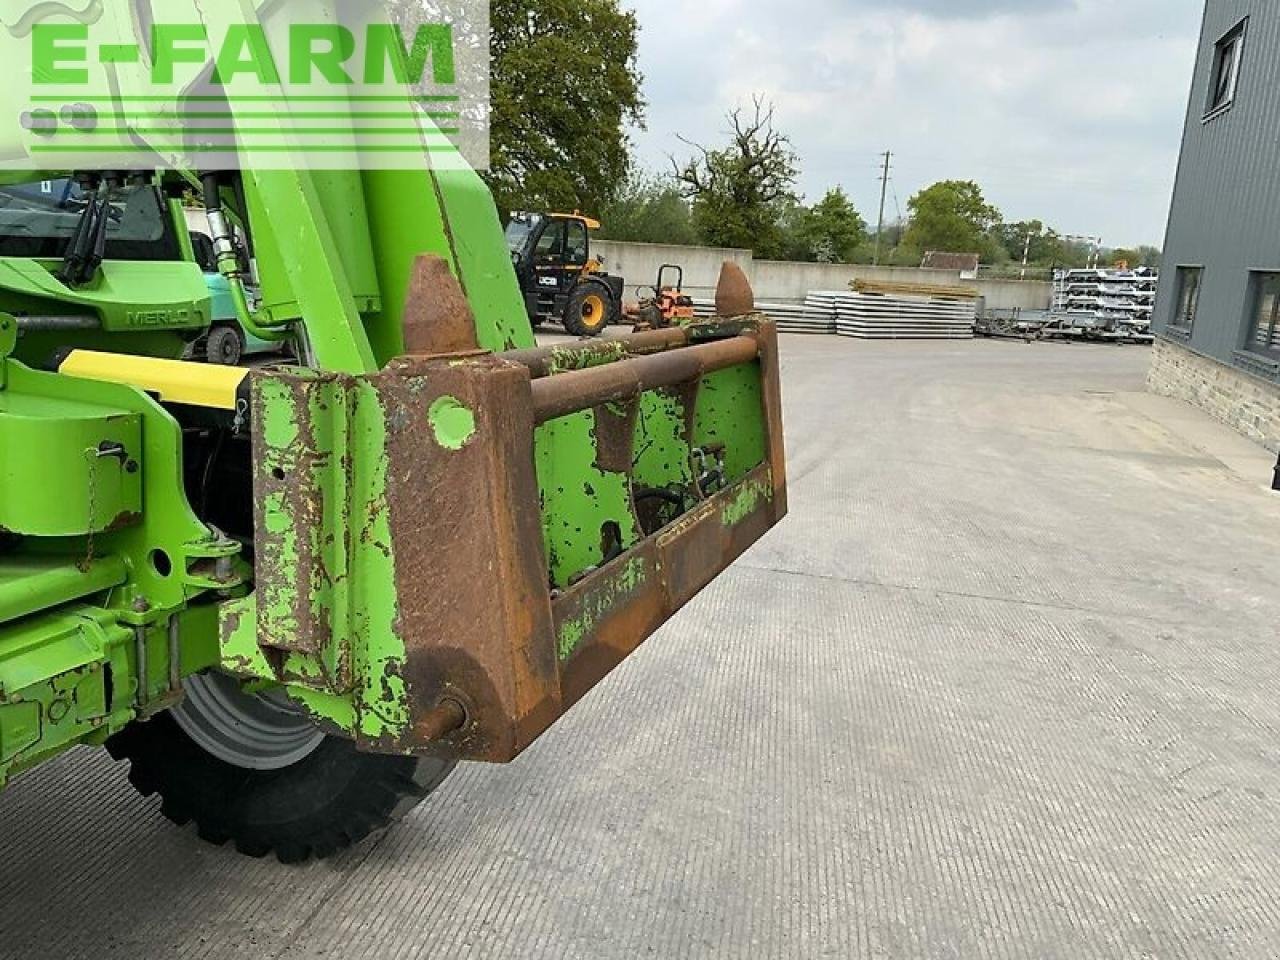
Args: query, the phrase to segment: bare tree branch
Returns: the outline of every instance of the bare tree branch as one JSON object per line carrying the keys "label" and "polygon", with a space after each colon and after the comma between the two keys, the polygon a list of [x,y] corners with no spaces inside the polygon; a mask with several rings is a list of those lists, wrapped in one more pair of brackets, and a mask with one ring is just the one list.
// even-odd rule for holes
{"label": "bare tree branch", "polygon": [[708,241],[759,248],[777,237],[780,208],[793,198],[798,163],[790,139],[775,128],[775,107],[763,96],[755,95],[749,107],[738,106],[727,112],[726,147],[715,149],[679,136],[693,154],[684,162],[670,156],[671,175],[683,197],[693,201],[695,219]]}

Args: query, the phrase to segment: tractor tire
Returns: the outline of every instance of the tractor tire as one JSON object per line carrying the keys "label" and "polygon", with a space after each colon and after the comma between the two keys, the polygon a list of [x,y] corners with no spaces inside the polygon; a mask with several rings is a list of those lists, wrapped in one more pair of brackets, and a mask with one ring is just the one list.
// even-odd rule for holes
{"label": "tractor tire", "polygon": [[238,365],[243,357],[245,344],[239,331],[232,326],[213,326],[208,335],[206,341],[206,357],[208,362],[215,365],[234,366]]}
{"label": "tractor tire", "polygon": [[180,721],[172,710],[145,722],[135,723],[109,740],[106,747],[116,760],[130,760],[129,781],[144,796],[160,795],[162,815],[181,827],[194,821],[200,839],[219,846],[231,840],[240,853],[259,859],[273,853],[281,863],[291,864],[330,857],[405,816],[441,784],[454,768],[453,761],[360,753],[348,740],[315,732],[314,737],[295,738],[290,753],[278,754],[284,765],[232,757],[236,763],[220,757],[188,733],[190,718]]}
{"label": "tractor tire", "polygon": [[608,289],[601,284],[595,283],[586,283],[579,286],[570,297],[565,309],[563,324],[569,334],[581,337],[597,337],[604,333],[614,314],[613,298]]}

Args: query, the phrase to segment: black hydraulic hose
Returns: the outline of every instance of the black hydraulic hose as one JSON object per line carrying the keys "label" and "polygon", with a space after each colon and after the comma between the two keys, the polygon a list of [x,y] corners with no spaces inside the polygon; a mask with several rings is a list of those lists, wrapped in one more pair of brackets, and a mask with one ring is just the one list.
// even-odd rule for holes
{"label": "black hydraulic hose", "polygon": [[99,194],[95,192],[90,198],[86,212],[84,229],[79,236],[74,259],[73,282],[78,282],[82,265],[89,257],[94,244],[99,218],[103,214],[97,198]]}
{"label": "black hydraulic hose", "polygon": [[260,325],[249,306],[245,287],[241,256],[225,213],[220,195],[221,176],[216,173],[206,173],[201,176],[206,214],[220,274],[227,279],[240,326],[249,334],[259,339],[274,342],[284,341],[293,336],[289,326],[269,327]]}
{"label": "black hydraulic hose", "polygon": [[93,239],[93,228],[97,215],[96,191],[89,193],[86,206],[79,218],[67,247],[62,266],[57,275],[58,280],[65,284],[73,284],[79,281],[80,267],[88,255]]}
{"label": "black hydraulic hose", "polygon": [[677,507],[682,511],[686,509],[687,497],[684,493],[662,488],[646,488],[637,489],[634,496],[637,501],[648,499],[659,499]]}
{"label": "black hydraulic hose", "polygon": [[86,282],[93,277],[106,258],[106,246],[110,221],[110,214],[111,210],[109,200],[104,198],[99,201],[99,214],[95,226],[95,233],[91,255],[82,266],[79,278],[80,282]]}
{"label": "black hydraulic hose", "polygon": [[216,173],[206,173],[201,176],[202,184],[203,200],[206,211],[221,212],[222,208],[220,193],[220,175]]}

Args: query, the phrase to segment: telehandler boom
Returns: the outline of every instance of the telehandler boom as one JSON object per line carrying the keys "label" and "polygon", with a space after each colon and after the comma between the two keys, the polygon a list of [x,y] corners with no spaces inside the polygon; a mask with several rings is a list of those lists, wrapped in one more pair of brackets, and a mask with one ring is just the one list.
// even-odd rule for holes
{"label": "telehandler boom", "polygon": [[[494,203],[477,174],[428,167],[376,170],[79,171],[11,176],[0,190],[0,785],[77,745],[106,745],[144,794],[160,794],[165,815],[248,854],[294,861],[332,854],[405,813],[462,761],[511,762],[650,635],[786,514],[776,335],[739,275],[725,274],[720,318],[617,339],[545,348],[535,344]],[[204,205],[219,261],[248,334],[281,342],[283,353],[251,368],[182,361],[210,326],[209,293],[183,218],[183,199]]]}

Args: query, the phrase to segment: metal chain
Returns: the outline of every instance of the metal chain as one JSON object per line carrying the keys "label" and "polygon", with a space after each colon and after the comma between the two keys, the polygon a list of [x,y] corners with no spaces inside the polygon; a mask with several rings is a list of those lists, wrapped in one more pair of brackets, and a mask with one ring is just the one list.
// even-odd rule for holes
{"label": "metal chain", "polygon": [[89,494],[88,507],[88,532],[86,544],[86,556],[79,566],[82,572],[88,572],[94,560],[94,535],[96,508],[96,498],[97,476],[100,463],[100,451],[96,448],[90,448],[85,451],[86,459],[90,460]]}

